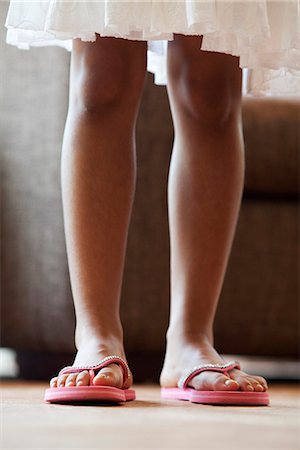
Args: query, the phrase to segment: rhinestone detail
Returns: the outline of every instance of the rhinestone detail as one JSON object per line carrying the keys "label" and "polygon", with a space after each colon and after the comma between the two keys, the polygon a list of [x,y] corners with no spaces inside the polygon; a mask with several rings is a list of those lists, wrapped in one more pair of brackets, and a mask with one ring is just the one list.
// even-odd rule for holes
{"label": "rhinestone detail", "polygon": [[93,369],[94,369],[105,362],[116,358],[122,361],[124,364],[127,370],[127,378],[130,378],[131,374],[129,367],[126,361],[121,357],[117,355],[111,355],[104,358],[96,364],[95,365],[83,366],[67,366],[65,367],[60,371],[58,376],[64,373],[62,372],[69,369],[77,370],[82,369],[86,370]]}
{"label": "rhinestone detail", "polygon": [[196,366],[192,369],[187,371],[179,380],[177,384],[179,388],[184,388],[187,380],[191,377],[191,376],[195,371],[195,375],[198,370],[200,371],[199,373],[208,369],[217,369],[215,370],[225,371],[225,369],[231,369],[235,367],[236,367],[240,370],[240,364],[237,360],[233,360],[229,362],[224,364],[218,364],[208,363]]}

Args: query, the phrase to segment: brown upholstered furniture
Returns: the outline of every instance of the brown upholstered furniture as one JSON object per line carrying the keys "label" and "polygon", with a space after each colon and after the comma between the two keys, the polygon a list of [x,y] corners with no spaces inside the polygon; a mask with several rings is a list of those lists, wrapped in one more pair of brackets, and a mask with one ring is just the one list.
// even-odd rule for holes
{"label": "brown upholstered furniture", "polygon": [[[32,49],[29,53],[4,44],[4,32],[1,28],[1,78],[4,86],[1,97],[0,128],[2,219],[1,283],[2,293],[1,346],[17,349],[24,376],[27,363],[34,364],[39,358],[44,364],[45,371],[35,372],[37,377],[47,377],[54,374],[61,364],[70,363],[75,350],[73,336],[75,325],[64,238],[60,184],[60,156],[65,117],[67,113],[69,54],[62,48]],[[248,99],[243,99],[243,113],[246,160],[246,181],[240,217],[222,293],[215,326],[215,342],[220,352],[281,357],[296,357],[298,353],[298,226],[298,169],[300,102],[288,99]],[[147,357],[156,375],[163,355],[169,308],[169,250],[166,195],[167,177],[173,137],[172,122],[165,88],[153,85],[152,76],[148,74],[137,126],[137,147],[138,177],[135,201],[129,234],[123,287],[121,312],[128,356],[133,366],[140,364],[145,367]],[[2,4],[1,15],[6,12]]]}

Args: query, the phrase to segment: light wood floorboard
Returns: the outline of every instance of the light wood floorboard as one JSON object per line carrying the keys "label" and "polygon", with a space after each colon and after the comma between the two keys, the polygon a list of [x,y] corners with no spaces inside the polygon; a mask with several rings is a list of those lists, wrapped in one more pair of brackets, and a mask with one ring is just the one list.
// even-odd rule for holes
{"label": "light wood floorboard", "polygon": [[2,449],[74,449],[198,449],[264,449],[300,450],[299,390],[296,384],[287,385],[275,384],[270,386],[271,403],[270,407],[228,407],[199,405],[181,401],[161,401],[158,385],[134,385],[138,400],[117,406],[83,406],[48,404],[43,401],[44,391],[48,384],[40,382],[2,381],[2,412],[1,427]]}

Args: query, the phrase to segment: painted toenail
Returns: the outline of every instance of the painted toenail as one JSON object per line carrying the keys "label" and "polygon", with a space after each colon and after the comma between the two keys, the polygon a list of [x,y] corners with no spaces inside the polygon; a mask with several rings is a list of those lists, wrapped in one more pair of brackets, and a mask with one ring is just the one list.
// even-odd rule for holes
{"label": "painted toenail", "polygon": [[254,391],[254,389],[252,385],[250,384],[248,385],[247,386],[247,390],[252,391]]}
{"label": "painted toenail", "polygon": [[234,385],[239,384],[234,380],[229,380],[229,379],[225,381],[225,385],[228,385],[226,386],[234,384],[236,384]]}

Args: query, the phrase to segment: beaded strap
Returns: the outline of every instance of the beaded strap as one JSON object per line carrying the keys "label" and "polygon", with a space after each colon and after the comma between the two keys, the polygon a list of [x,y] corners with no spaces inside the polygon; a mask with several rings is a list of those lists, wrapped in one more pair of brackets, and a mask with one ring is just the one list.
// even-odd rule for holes
{"label": "beaded strap", "polygon": [[227,373],[227,371],[233,368],[237,368],[240,369],[240,364],[237,360],[233,360],[229,362],[224,364],[213,364],[211,363],[199,365],[188,371],[180,378],[177,384],[178,387],[183,389],[187,387],[188,382],[195,376],[199,374],[204,371],[215,371],[223,373]]}
{"label": "beaded strap", "polygon": [[91,383],[94,376],[94,371],[102,368],[112,363],[117,363],[122,367],[123,371],[124,379],[126,380],[131,377],[131,373],[129,367],[126,361],[122,358],[116,355],[111,355],[104,358],[95,365],[77,366],[66,366],[65,368],[61,369],[58,375],[59,376],[63,374],[78,373],[86,370],[90,371],[91,379]]}

